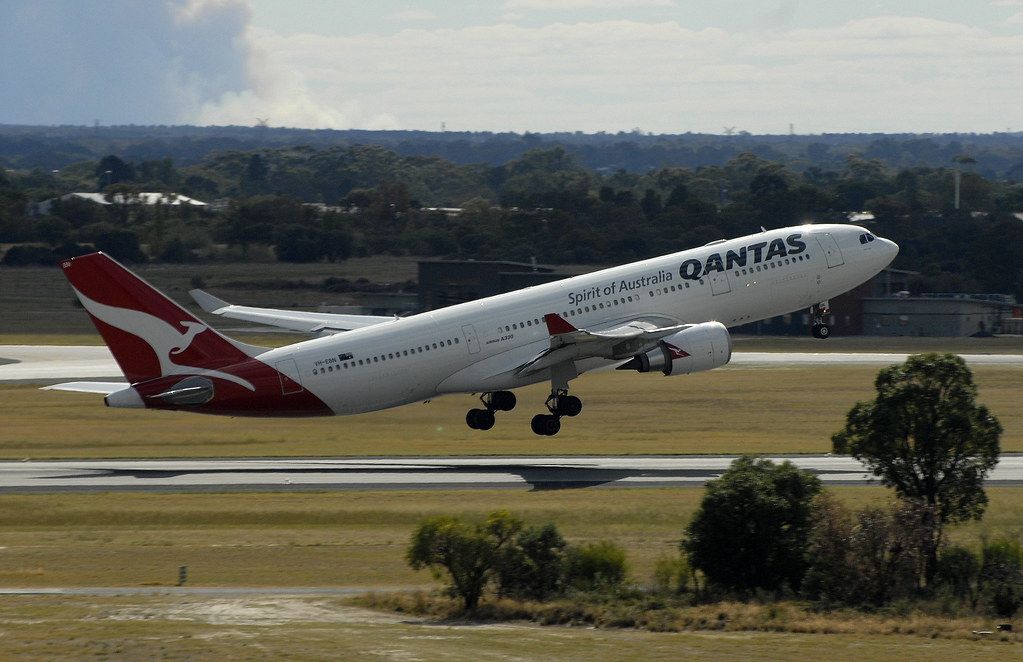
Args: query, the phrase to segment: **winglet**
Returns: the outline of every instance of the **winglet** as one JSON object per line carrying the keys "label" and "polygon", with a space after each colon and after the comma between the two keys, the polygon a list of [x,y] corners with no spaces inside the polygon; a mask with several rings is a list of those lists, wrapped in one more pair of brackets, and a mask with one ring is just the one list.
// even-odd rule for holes
{"label": "winglet", "polygon": [[547,326],[550,335],[553,336],[574,332],[579,330],[556,313],[549,313],[544,315],[543,319]]}
{"label": "winglet", "polygon": [[200,289],[193,289],[188,292],[203,311],[210,313],[214,313],[230,305],[229,303],[210,294]]}

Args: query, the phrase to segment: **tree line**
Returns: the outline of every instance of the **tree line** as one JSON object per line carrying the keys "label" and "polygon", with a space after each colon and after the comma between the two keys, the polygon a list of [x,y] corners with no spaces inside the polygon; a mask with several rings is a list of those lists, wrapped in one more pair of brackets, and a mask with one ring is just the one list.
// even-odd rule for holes
{"label": "tree line", "polygon": [[887,505],[869,505],[853,512],[824,489],[818,477],[791,464],[752,457],[739,457],[722,476],[709,482],[699,508],[685,527],[675,555],[660,558],[651,588],[628,587],[626,551],[609,540],[568,545],[553,523],[533,527],[502,510],[477,524],[445,516],[427,519],[414,531],[406,557],[412,568],[430,567],[449,581],[448,592],[459,599],[464,610],[474,612],[489,589],[493,597],[538,602],[569,599],[582,605],[611,596],[636,603],[646,610],[730,600],[806,600],[821,609],[848,608],[876,610],[900,601],[925,611],[946,614],[987,614],[1009,619],[1023,607],[1023,551],[1017,534],[985,538],[975,547],[948,542],[949,527],[982,518],[987,502],[982,481],[998,461],[1001,426],[985,407],[976,402],[976,388],[966,364],[954,354],[911,356],[905,363],[882,370],[875,381],[875,400],[859,403],[849,411],[845,427],[833,437],[834,450],[860,459],[895,495]]}
{"label": "tree line", "polygon": [[479,164],[499,166],[537,148],[565,148],[588,169],[606,172],[621,170],[639,173],[662,168],[720,166],[742,153],[751,153],[798,171],[814,167],[827,170],[839,168],[851,152],[882,161],[887,168],[944,167],[963,154],[971,155],[981,163],[980,170],[986,177],[1023,181],[1023,134],[1008,132],[989,134],[885,134],[753,135],[740,129],[725,129],[725,135],[692,133],[676,134],[653,134],[637,128],[630,131],[588,133],[576,132],[537,133],[397,130],[319,130],[258,126],[71,126],[45,127],[0,125],[0,166],[22,170],[37,168],[47,171],[98,159],[111,152],[136,162],[169,158],[182,165],[196,165],[219,153],[280,149],[307,146],[318,150],[369,144],[407,156],[435,156],[460,165]]}
{"label": "tree line", "polygon": [[[1023,185],[982,175],[982,165],[967,157],[941,167],[891,168],[862,154],[850,154],[832,168],[811,167],[800,170],[746,151],[717,166],[657,168],[644,172],[594,171],[563,147],[532,149],[498,166],[459,164],[433,156],[405,156],[378,146],[303,147],[220,153],[194,165],[180,167],[167,158],[130,162],[113,155],[53,172],[0,172],[0,243],[36,244],[37,260],[84,246],[122,247],[122,259],[193,260],[281,259],[297,261],[338,260],[351,255],[394,254],[466,259],[537,260],[550,263],[614,263],[649,257],[755,231],[806,222],[847,222],[850,212],[869,209],[874,219],[861,222],[903,247],[895,266],[921,272],[914,288],[920,291],[989,291],[1023,295],[1023,223],[1012,214],[1023,212]],[[215,213],[180,207],[149,208],[123,203],[102,207],[74,200],[54,205],[47,216],[30,215],[30,204],[72,190],[96,190],[124,199],[141,190],[169,191],[220,203]],[[23,250],[6,260],[9,265],[34,259]],[[959,178],[959,209],[953,203]]]}

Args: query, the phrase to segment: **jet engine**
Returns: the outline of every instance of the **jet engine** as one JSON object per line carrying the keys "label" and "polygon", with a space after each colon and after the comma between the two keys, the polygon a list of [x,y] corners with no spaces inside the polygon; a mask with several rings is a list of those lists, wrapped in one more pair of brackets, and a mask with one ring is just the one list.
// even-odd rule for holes
{"label": "jet engine", "polygon": [[727,364],[731,357],[731,343],[730,336],[725,326],[718,322],[706,322],[692,326],[660,340],[655,348],[645,353],[637,355],[616,369],[621,370],[635,370],[639,372],[650,372],[658,370],[667,376],[681,375],[708,370]]}

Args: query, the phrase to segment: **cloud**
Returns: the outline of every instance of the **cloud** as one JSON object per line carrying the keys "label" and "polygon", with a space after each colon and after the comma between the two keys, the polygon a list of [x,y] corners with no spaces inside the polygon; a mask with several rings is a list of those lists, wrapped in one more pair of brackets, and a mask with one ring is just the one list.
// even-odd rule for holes
{"label": "cloud", "polygon": [[604,9],[615,9],[660,8],[677,6],[675,0],[507,0],[502,7],[508,11],[531,10],[536,11],[570,11]]}
{"label": "cloud", "polygon": [[[614,20],[532,25],[512,22],[456,28],[407,28],[388,35],[281,33],[252,26],[250,7],[241,0],[141,3],[130,0],[11,3],[0,26],[0,101],[0,122],[18,123],[181,123],[253,124],[259,116],[276,126],[436,129],[445,121],[449,130],[627,130],[637,126],[655,132],[719,130],[724,124],[755,132],[786,132],[790,121],[801,131],[985,131],[1023,124],[1019,91],[1010,82],[1023,61],[1023,35],[918,16],[874,16],[823,27],[742,31],[731,28],[692,29],[673,21]],[[503,6],[524,11],[545,7],[610,6],[602,0],[508,0]],[[614,1],[614,7],[652,6],[664,0]]]}
{"label": "cloud", "polygon": [[879,16],[825,28],[733,33],[719,28],[692,30],[674,22],[605,21],[527,26],[506,24],[449,29],[411,29],[385,36],[339,36],[253,34],[253,43],[270,57],[281,71],[300,72],[311,100],[326,108],[340,108],[355,126],[392,119],[398,127],[433,129],[445,121],[449,130],[626,130],[636,126],[649,131],[719,130],[725,124],[748,130],[786,132],[790,121],[803,131],[876,130],[900,131],[991,130],[1022,123],[1018,91],[1005,78],[1023,62],[1023,36],[998,34],[953,22],[907,16]]}
{"label": "cloud", "polygon": [[132,0],[107,0],[103,2],[59,1],[5,4],[0,29],[0,87],[0,121],[42,123],[91,123],[94,118],[106,123],[169,123],[182,121],[200,100],[246,87],[246,46],[240,39],[250,16],[247,4],[235,0],[139,3]]}
{"label": "cloud", "polygon": [[408,22],[422,22],[435,20],[437,16],[434,12],[424,9],[409,9],[389,14],[386,18],[399,21]]}

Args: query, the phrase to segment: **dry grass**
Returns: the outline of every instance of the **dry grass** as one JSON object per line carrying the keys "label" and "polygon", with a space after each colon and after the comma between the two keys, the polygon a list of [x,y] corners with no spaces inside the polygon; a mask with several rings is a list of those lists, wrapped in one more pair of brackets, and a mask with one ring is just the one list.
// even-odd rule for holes
{"label": "dry grass", "polygon": [[[0,586],[137,586],[174,584],[180,564],[191,567],[191,582],[200,586],[433,586],[429,573],[411,571],[403,559],[412,529],[427,516],[444,513],[476,520],[495,510],[507,509],[531,523],[554,522],[570,542],[611,539],[627,549],[634,582],[650,583],[657,558],[674,552],[682,531],[704,494],[700,487],[675,489],[591,489],[537,492],[498,490],[467,493],[463,491],[185,494],[11,494],[0,496]],[[952,540],[974,545],[983,533],[1019,532],[1023,527],[1023,488],[999,487],[987,490],[991,501],[985,521],[953,529]],[[858,507],[888,498],[888,491],[878,487],[832,488],[849,506]]]}
{"label": "dry grass", "polygon": [[[495,509],[506,508],[530,522],[554,521],[571,542],[611,538],[628,549],[634,582],[648,583],[656,558],[671,552],[704,491],[696,487],[679,489],[578,490],[554,492],[494,491],[233,494],[69,494],[0,496],[0,586],[169,586],[176,582],[178,565],[189,565],[191,586],[299,587],[303,586],[436,587],[428,572],[411,572],[402,558],[413,527],[425,516],[444,512],[476,519]],[[676,659],[680,656],[714,659],[819,660],[824,646],[831,660],[863,660],[1006,659],[1017,652],[1006,642],[962,639],[964,628],[990,628],[993,623],[913,617],[869,617],[851,612],[822,617],[790,604],[772,614],[766,606],[728,605],[722,620],[719,607],[650,614],[639,626],[660,630],[686,628],[699,631],[653,633],[634,629],[547,628],[521,623],[472,625],[365,612],[333,599],[284,597],[270,594],[244,597],[182,596],[145,597],[7,596],[0,602],[0,657],[78,659],[82,657],[274,659],[287,655],[301,660],[375,656],[424,659]],[[985,530],[1008,531],[1023,529],[1023,488],[993,488],[986,523],[957,529],[952,537],[970,544]],[[834,489],[842,500],[854,506],[887,498],[885,489],[868,487]],[[629,613],[603,612],[607,625],[627,625]],[[568,610],[548,614],[549,622],[572,621]]]}
{"label": "dry grass", "polygon": [[[519,390],[519,405],[514,411],[500,414],[495,428],[486,432],[471,431],[464,423],[465,411],[479,403],[471,396],[448,396],[432,402],[356,416],[320,419],[235,419],[182,413],[107,409],[95,395],[44,391],[28,386],[0,385],[0,408],[5,412],[0,434],[0,458],[29,458],[394,455],[773,453],[829,453],[831,435],[843,426],[845,415],[855,402],[872,397],[877,367],[844,366],[828,368],[729,368],[676,378],[622,372],[586,375],[573,382],[574,392],[584,400],[584,411],[579,417],[564,421],[562,432],[553,439],[535,437],[529,430],[529,418],[541,409],[547,386],[539,385]],[[1023,411],[1018,406],[1021,368],[980,366],[974,369],[981,399],[1003,423],[1002,449],[1023,452]]]}
{"label": "dry grass", "polygon": [[1017,652],[1011,643],[882,635],[822,635],[753,631],[718,631],[659,633],[630,629],[551,628],[519,623],[485,625],[427,621],[372,612],[329,599],[262,596],[239,598],[207,597],[130,597],[104,598],[53,596],[6,597],[0,604],[0,635],[5,659],[223,659],[227,660],[344,659],[451,660],[455,661],[545,659],[596,661],[630,659],[656,660],[699,659],[722,660],[820,660],[825,649],[829,661],[894,660],[898,662],[928,661],[939,659],[1004,660]]}
{"label": "dry grass", "polygon": [[[986,637],[975,632],[993,629],[995,621],[985,616],[956,617],[941,616],[915,611],[907,613],[869,613],[848,609],[826,612],[816,611],[796,602],[773,602],[769,603],[723,602],[692,606],[668,597],[642,596],[590,596],[582,594],[570,599],[558,599],[545,602],[528,602],[506,599],[485,599],[471,616],[464,615],[460,600],[420,591],[399,593],[371,593],[353,599],[353,603],[373,609],[441,620],[466,619],[477,622],[529,621],[544,625],[560,625],[637,628],[657,632],[713,631],[722,632],[781,632],[805,634],[888,635],[913,635],[934,639],[939,638],[977,640]],[[1023,632],[1004,632],[993,636],[999,642],[1023,643]]]}

